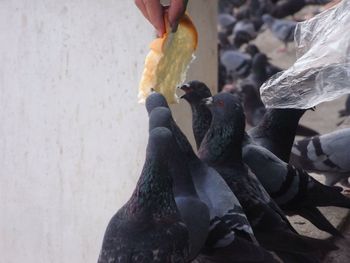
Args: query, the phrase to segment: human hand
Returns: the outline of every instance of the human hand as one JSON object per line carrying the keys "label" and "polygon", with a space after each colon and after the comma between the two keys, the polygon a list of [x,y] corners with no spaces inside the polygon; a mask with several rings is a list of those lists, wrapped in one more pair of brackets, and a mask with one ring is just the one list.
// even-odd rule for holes
{"label": "human hand", "polygon": [[[154,27],[157,31],[158,36],[162,36],[165,32],[164,15],[165,7],[161,5],[160,0],[135,0],[135,3],[142,13],[149,21]],[[185,12],[188,0],[171,0],[170,5],[167,9],[169,22],[171,27],[173,31],[176,31],[179,20],[184,13]]]}

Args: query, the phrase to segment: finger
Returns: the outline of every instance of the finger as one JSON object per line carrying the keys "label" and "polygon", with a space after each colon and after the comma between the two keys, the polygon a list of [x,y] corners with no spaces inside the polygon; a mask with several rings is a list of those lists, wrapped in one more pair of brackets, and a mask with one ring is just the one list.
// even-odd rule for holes
{"label": "finger", "polygon": [[149,17],[147,12],[146,7],[144,4],[143,0],[135,0],[135,4],[142,13],[144,17],[148,20],[149,20]]}
{"label": "finger", "polygon": [[169,12],[169,22],[174,32],[175,31],[176,31],[178,23],[180,19],[183,15],[186,9],[186,6],[188,1],[186,0],[172,0],[170,5]]}
{"label": "finger", "polygon": [[159,0],[143,0],[143,2],[146,8],[148,15],[150,21],[157,31],[159,36],[163,36],[163,35],[165,32],[165,27],[164,23],[163,10],[162,5],[161,5]]}

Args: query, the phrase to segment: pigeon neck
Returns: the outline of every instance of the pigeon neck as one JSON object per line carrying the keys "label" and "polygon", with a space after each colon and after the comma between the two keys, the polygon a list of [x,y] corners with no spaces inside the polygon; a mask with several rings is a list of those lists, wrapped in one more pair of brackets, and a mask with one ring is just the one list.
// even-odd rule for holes
{"label": "pigeon neck", "polygon": [[212,124],[208,132],[205,137],[199,151],[200,160],[201,159],[209,164],[214,166],[221,165],[233,165],[242,162],[242,144],[244,133],[244,127],[242,131],[235,127],[233,122],[223,123],[221,120],[218,124],[214,117],[212,123]]}
{"label": "pigeon neck", "polygon": [[168,173],[168,166],[166,161],[162,161],[157,158],[147,157],[140,177],[131,198],[128,203],[129,205],[129,212],[132,214],[142,213],[151,217],[159,217],[173,215],[177,214],[177,210],[172,190],[172,181]]}
{"label": "pigeon neck", "polygon": [[305,110],[297,109],[269,109],[266,113],[262,121],[258,126],[258,130],[263,130],[265,135],[271,140],[278,143],[277,145],[282,153],[280,157],[283,161],[288,162],[292,146],[295,138],[298,125],[300,119],[305,112]]}
{"label": "pigeon neck", "polygon": [[192,124],[193,132],[196,143],[197,149],[199,149],[200,145],[208,130],[209,130],[212,118],[210,110],[204,105],[202,103],[198,102],[199,103],[191,103],[192,113]]}
{"label": "pigeon neck", "polygon": [[185,157],[187,161],[190,161],[194,159],[198,159],[198,158],[194,152],[192,147],[187,138],[183,133],[181,130],[173,120],[171,129],[175,138],[177,145],[178,145],[180,154]]}
{"label": "pigeon neck", "polygon": [[197,195],[191,175],[189,171],[187,160],[181,156],[181,152],[177,150],[172,158],[171,163],[170,172],[173,179],[173,189],[174,195],[175,197],[188,196],[197,196]]}

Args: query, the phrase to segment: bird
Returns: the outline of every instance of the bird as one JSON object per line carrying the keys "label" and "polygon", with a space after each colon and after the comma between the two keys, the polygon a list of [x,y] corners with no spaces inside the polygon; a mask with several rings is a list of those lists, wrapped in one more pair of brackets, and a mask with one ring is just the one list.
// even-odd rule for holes
{"label": "bird", "polygon": [[203,98],[207,98],[212,96],[210,90],[205,83],[195,80],[184,84],[178,88],[186,93],[179,98],[184,99],[190,104],[192,112],[192,124],[193,132],[197,148],[198,150],[201,143],[206,133],[210,126],[212,120],[210,111],[202,102]]}
{"label": "bird", "polygon": [[345,109],[340,110],[339,113],[339,117],[345,117],[350,115],[350,95],[348,95],[346,100],[345,103]]}
{"label": "bird", "polygon": [[225,35],[229,35],[232,34],[233,30],[234,27],[237,21],[232,15],[225,13],[218,15],[218,31],[227,34]]}
{"label": "bird", "polygon": [[[172,131],[183,156],[183,161],[189,168],[198,195],[207,205],[210,211],[211,217],[211,222],[210,233],[206,245],[199,257],[208,260],[218,260],[223,257],[226,261],[231,258],[238,262],[273,262],[275,261],[270,253],[258,245],[250,225],[238,200],[218,173],[213,169],[209,167],[198,159],[187,139],[175,122],[172,117],[170,109],[166,107],[156,107],[151,109],[150,116],[150,129],[160,126],[168,128]],[[165,99],[160,93],[152,93],[150,100],[154,101],[158,99],[161,105]],[[220,191],[220,195],[216,194]]]}
{"label": "bird", "polygon": [[308,238],[297,234],[286,218],[284,214],[277,205],[270,197],[256,177],[247,168],[244,164],[242,158],[242,144],[244,137],[244,133],[245,122],[243,110],[240,100],[233,95],[228,93],[220,93],[212,97],[204,99],[212,114],[212,120],[211,125],[201,144],[198,154],[201,160],[216,169],[237,196],[253,228],[253,230],[258,241],[262,246],[277,253],[278,256],[284,256],[278,252],[287,253],[289,257],[304,255],[303,261],[294,259],[294,262],[320,262],[307,256],[313,253],[317,254],[327,250],[336,249],[336,246],[328,241]]}
{"label": "bird", "polygon": [[268,74],[267,67],[269,63],[268,61],[268,57],[264,54],[259,52],[253,56],[251,71],[251,72],[245,81],[250,83],[254,85],[256,90],[257,94],[260,94],[260,88],[262,84],[272,76]]}
{"label": "bird", "polygon": [[246,117],[246,121],[250,126],[254,127],[259,124],[259,123],[263,118],[264,115],[266,111],[266,109],[260,98],[255,86],[253,84],[247,83],[242,83],[241,87],[240,87],[242,98],[244,110]]}
{"label": "bird", "polygon": [[307,5],[308,5],[307,0],[283,0],[285,1],[280,1],[272,8],[271,15],[276,18],[282,18],[286,17],[290,15],[293,15],[299,11]]}
{"label": "bird", "polygon": [[301,167],[310,172],[322,173],[325,177],[325,184],[332,186],[339,182],[346,187],[350,187],[348,180],[350,176],[350,156],[349,152],[350,138],[350,128],[338,130],[325,134],[302,139],[294,143],[292,149],[292,153],[290,163],[298,167]]}
{"label": "bird", "polygon": [[[169,149],[172,157],[169,162],[169,167],[168,169],[173,181],[173,190],[175,201],[181,217],[187,228],[189,233],[189,256],[190,260],[195,259],[206,242],[209,231],[209,227],[210,219],[209,210],[206,204],[200,200],[194,185],[187,165],[185,165],[185,160],[179,147],[174,138]],[[149,120],[149,131],[161,127],[169,128],[171,127],[166,127],[161,123],[162,111],[160,107],[150,111]],[[164,108],[168,114],[171,114],[168,109]]]}
{"label": "bird", "polygon": [[227,76],[228,77],[232,80],[235,80],[239,78],[243,78],[248,76],[250,72],[251,64],[251,57],[248,55],[240,51],[236,50],[226,50],[221,53],[220,58],[220,63],[225,67]]}
{"label": "bird", "polygon": [[[266,63],[266,71],[268,76],[272,76],[282,71],[283,69],[270,63],[270,58],[267,57],[268,63]],[[266,54],[262,53],[256,45],[252,44],[248,44],[245,48],[245,51],[247,54],[251,54],[249,55],[254,58],[255,55],[259,53],[264,54],[266,57]]]}
{"label": "bird", "polygon": [[243,160],[254,173],[267,191],[280,207],[289,215],[297,214],[307,219],[318,228],[335,236],[342,236],[340,232],[329,222],[317,208],[324,206],[333,206],[337,207],[350,208],[350,199],[341,193],[342,187],[337,187],[327,186],[322,184],[310,176],[307,172],[302,169],[286,163],[281,160],[268,150],[260,146],[250,143],[249,138],[243,147]]}
{"label": "bird", "polygon": [[267,110],[263,118],[259,124],[248,131],[249,136],[253,139],[255,143],[266,148],[274,154],[279,158],[288,164],[294,140],[297,131],[300,118],[301,118],[306,111],[306,109],[275,109],[267,109]]}
{"label": "bird", "polygon": [[233,28],[233,35],[234,39],[238,34],[245,36],[246,41],[243,43],[247,43],[252,40],[256,38],[258,33],[253,22],[248,19],[244,19],[239,21],[238,21]]}
{"label": "bird", "polygon": [[[206,132],[209,129],[211,121],[211,112],[202,104],[200,100],[211,96],[211,92],[205,83],[197,80],[194,80],[179,86],[185,93],[181,98],[186,100],[190,104],[192,112],[192,127],[195,140],[198,149]],[[245,108],[245,112],[247,116],[248,123],[253,126],[258,124],[258,128],[257,134],[262,133],[260,130],[268,129],[271,125],[272,132],[265,132],[270,133],[274,133],[275,126],[280,126],[268,119],[273,117],[272,115],[277,115],[279,111],[282,119],[281,123],[285,122],[284,118],[301,118],[303,112],[298,110],[286,110],[277,110],[269,110],[266,114],[266,110],[255,91],[255,88],[246,83],[240,89],[243,96],[243,101]],[[298,125],[299,119],[295,122],[297,126],[296,133],[301,135],[303,130],[309,130],[308,134],[315,135],[319,133],[305,126]],[[291,125],[287,122],[285,129],[289,134]],[[291,133],[292,140],[294,140],[295,134]],[[282,136],[278,141],[283,141],[284,137]],[[294,111],[297,116],[292,116]],[[292,144],[294,142],[290,142],[290,149]],[[281,134],[277,134],[277,139]],[[291,115],[287,113],[291,111]],[[261,139],[257,138],[258,142]],[[274,117],[277,119],[280,117]],[[272,124],[268,123],[272,122]],[[275,132],[279,133],[279,131]]]}
{"label": "bird", "polygon": [[188,262],[189,254],[189,243],[188,231],[181,218],[175,202],[172,190],[172,180],[168,171],[169,169],[168,163],[171,157],[170,151],[172,138],[172,134],[167,128],[156,128],[150,132],[147,146],[145,163],[135,189],[131,197],[123,207],[119,209],[109,222],[103,239],[102,248],[99,256],[98,263],[119,262],[128,262],[132,263],[143,262],[161,262],[163,263]]}
{"label": "bird", "polygon": [[289,20],[276,19],[272,17],[272,16],[268,14],[263,14],[262,18],[264,22],[270,30],[273,35],[274,36],[278,39],[285,44],[285,48],[287,48],[288,41],[289,42],[293,42],[294,40],[294,33],[297,23],[297,22]]}

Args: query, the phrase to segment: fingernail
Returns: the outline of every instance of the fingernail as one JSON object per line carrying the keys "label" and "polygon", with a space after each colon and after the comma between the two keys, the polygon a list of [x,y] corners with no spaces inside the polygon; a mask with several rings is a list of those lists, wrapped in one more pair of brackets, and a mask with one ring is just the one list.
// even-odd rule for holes
{"label": "fingernail", "polygon": [[178,21],[176,21],[176,22],[171,24],[171,30],[173,33],[177,31],[178,25]]}

